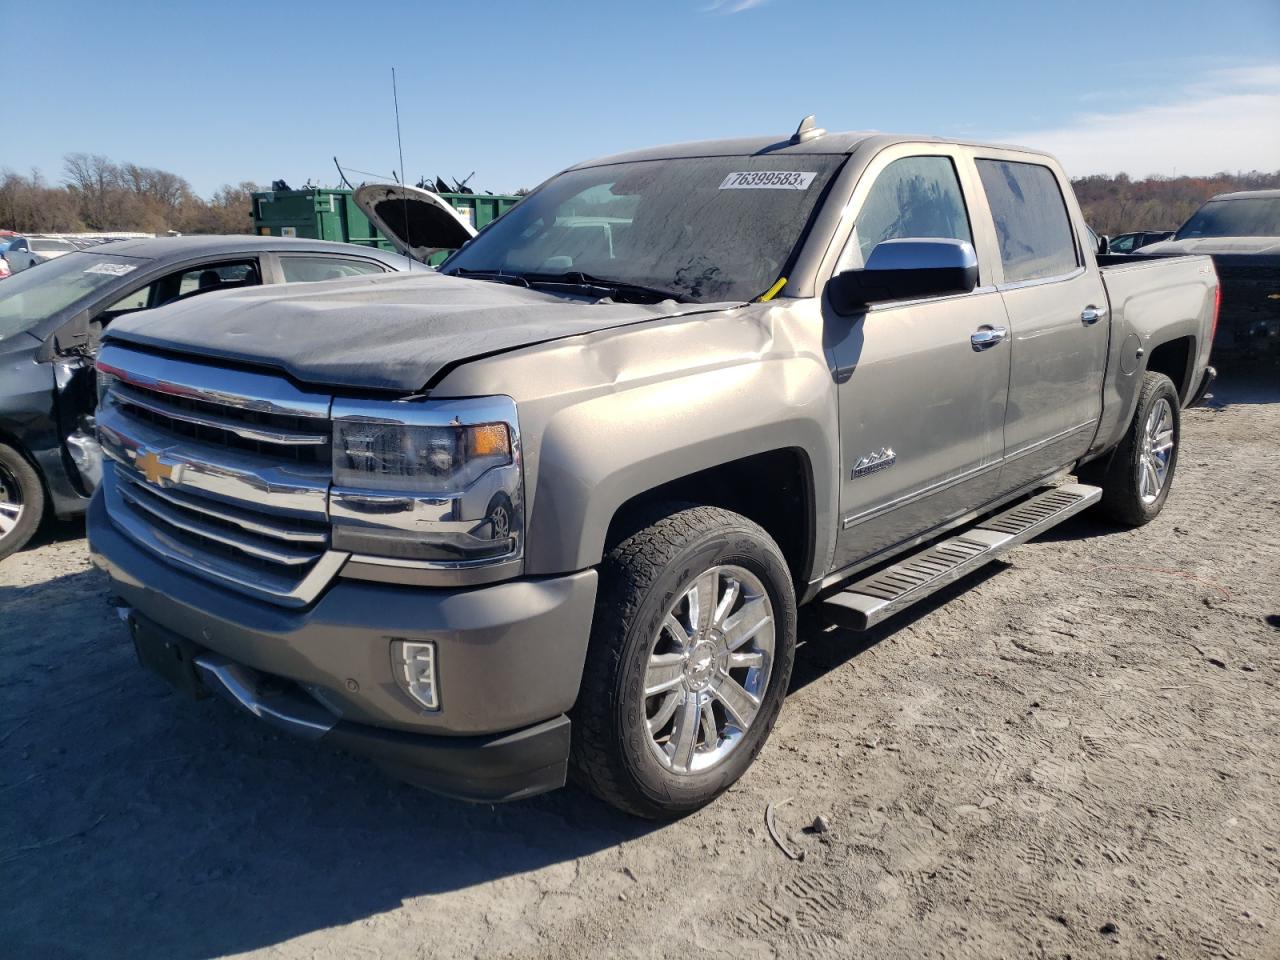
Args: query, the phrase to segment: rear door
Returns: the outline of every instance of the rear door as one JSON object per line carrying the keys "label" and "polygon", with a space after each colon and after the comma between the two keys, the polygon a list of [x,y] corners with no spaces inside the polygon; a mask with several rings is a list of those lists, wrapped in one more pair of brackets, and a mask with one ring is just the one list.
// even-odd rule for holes
{"label": "rear door", "polygon": [[1102,401],[1102,384],[1109,338],[1108,301],[1094,258],[1073,225],[1082,222],[1070,190],[1064,195],[1060,171],[1044,158],[1009,152],[981,151],[975,160],[998,244],[999,256],[997,285],[1009,319],[1011,376],[1004,433],[1005,457],[999,480],[999,493],[1009,492],[1042,479],[1086,453],[1097,427]]}
{"label": "rear door", "polygon": [[987,503],[992,497],[1000,465],[1009,370],[1008,342],[977,349],[970,338],[984,328],[1003,329],[1006,324],[1003,301],[986,274],[992,244],[988,233],[978,237],[966,198],[978,188],[970,170],[960,166],[952,148],[940,145],[903,145],[886,150],[869,165],[852,197],[850,209],[857,210],[851,233],[833,272],[860,267],[878,241],[903,238],[947,237],[973,243],[979,252],[980,284],[971,293],[904,302],[879,303],[854,316],[840,316],[824,303],[825,337],[837,384],[842,458],[839,529],[833,570],[847,567]]}

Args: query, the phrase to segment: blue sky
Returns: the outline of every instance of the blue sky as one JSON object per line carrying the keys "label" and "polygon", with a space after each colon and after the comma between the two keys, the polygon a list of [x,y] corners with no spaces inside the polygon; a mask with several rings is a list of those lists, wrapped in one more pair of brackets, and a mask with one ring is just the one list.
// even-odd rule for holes
{"label": "blue sky", "polygon": [[335,182],[332,159],[387,177],[397,162],[389,67],[397,66],[407,175],[462,177],[475,170],[474,185],[500,192],[531,185],[578,159],[656,143],[728,135],[790,132],[806,112],[830,129],[874,129],[1021,142],[1055,151],[1073,175],[1124,170],[1134,175],[1280,167],[1280,2],[1110,2],[868,3],[849,0],[675,0],[511,3],[191,2],[0,0],[0,64],[6,79],[0,117],[0,168],[61,178],[63,154],[80,150],[178,172],[205,196],[227,181]]}

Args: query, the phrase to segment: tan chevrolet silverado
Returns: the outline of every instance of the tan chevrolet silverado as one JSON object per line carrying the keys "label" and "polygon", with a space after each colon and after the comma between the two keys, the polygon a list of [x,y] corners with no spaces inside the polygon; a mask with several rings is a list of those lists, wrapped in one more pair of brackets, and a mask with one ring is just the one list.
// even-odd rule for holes
{"label": "tan chevrolet silverado", "polygon": [[1131,527],[1154,519],[1170,494],[1179,457],[1179,412],[1207,389],[1218,280],[1206,256],[1115,263],[1095,253],[1067,178],[1052,157],[1020,148],[868,133],[825,133],[807,119],[792,136],[677,144],[589,161],[561,172],[472,238],[431,194],[385,187],[364,195],[373,219],[417,256],[467,242],[436,271],[223,292],[117,320],[102,334],[97,425],[108,463],[88,521],[93,555],[123,597],[138,659],[190,695],[221,694],[265,723],[369,757],[398,777],[448,795],[486,801],[520,798],[575,781],[620,808],[648,818],[680,815],[712,800],[747,771],[783,707],[795,650],[798,605],[811,604],[852,630],[867,628],[1087,507]]}

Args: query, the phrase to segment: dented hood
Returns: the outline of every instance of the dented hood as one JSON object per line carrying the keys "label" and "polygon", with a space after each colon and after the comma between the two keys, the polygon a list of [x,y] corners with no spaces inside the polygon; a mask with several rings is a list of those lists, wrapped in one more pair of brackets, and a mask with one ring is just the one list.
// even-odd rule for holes
{"label": "dented hood", "polygon": [[426,190],[397,184],[371,184],[361,186],[354,191],[353,200],[376,228],[389,239],[400,253],[425,263],[433,253],[460,248],[477,233],[469,221],[459,214],[448,201]]}
{"label": "dented hood", "polygon": [[737,304],[634,304],[598,302],[485,281],[457,278],[427,271],[315,283],[253,287],[201,296],[117,319],[107,331],[107,340],[191,355],[282,370],[296,380],[320,386],[413,392],[427,388],[445,369],[469,359],[539,343],[660,318],[721,310]]}

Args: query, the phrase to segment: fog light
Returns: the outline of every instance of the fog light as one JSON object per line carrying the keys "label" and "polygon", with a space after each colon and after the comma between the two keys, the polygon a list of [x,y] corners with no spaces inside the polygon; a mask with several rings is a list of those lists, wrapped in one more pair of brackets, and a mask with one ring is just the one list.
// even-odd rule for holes
{"label": "fog light", "polygon": [[434,642],[397,640],[392,643],[393,671],[403,689],[427,710],[439,710],[439,695],[436,668],[436,655]]}

